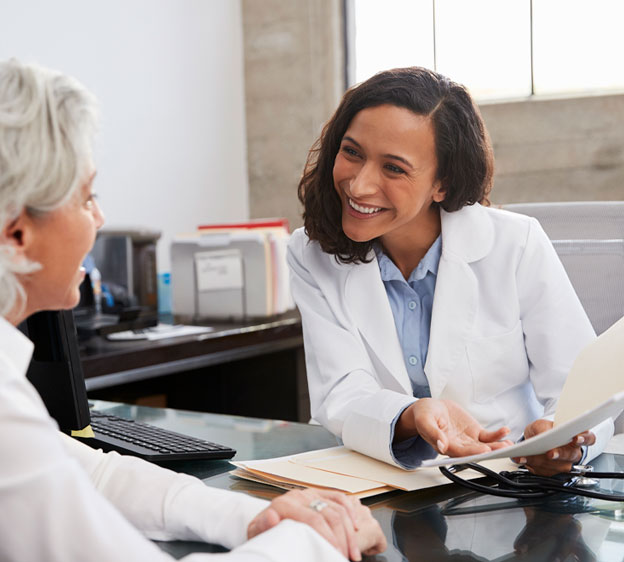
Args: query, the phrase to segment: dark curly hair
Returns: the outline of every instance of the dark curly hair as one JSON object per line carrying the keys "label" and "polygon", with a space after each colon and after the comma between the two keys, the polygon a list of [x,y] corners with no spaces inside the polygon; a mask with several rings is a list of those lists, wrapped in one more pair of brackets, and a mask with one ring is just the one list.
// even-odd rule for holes
{"label": "dark curly hair", "polygon": [[344,134],[355,115],[363,109],[386,104],[408,109],[416,114],[430,117],[434,126],[436,154],[438,166],[436,177],[445,192],[445,198],[439,205],[446,211],[451,212],[478,202],[489,204],[488,195],[491,189],[493,170],[493,155],[490,140],[478,109],[464,87],[433,71],[420,67],[408,67],[380,72],[364,82],[348,90],[334,114],[324,127],[320,137],[311,148],[298,189],[298,196],[304,207],[304,224],[308,237],[319,242],[323,251],[335,255],[338,260],[345,263],[366,262],[374,241],[356,242],[349,239],[342,230],[341,202],[333,184],[333,166]]}

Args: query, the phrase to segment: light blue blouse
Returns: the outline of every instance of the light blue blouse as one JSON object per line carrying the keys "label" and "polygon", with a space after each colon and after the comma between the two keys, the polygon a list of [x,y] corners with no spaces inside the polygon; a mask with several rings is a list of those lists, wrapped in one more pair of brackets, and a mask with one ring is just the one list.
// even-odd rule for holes
{"label": "light blue blouse", "polygon": [[[442,247],[442,238],[438,237],[406,281],[398,268],[379,246],[375,248],[381,276],[393,315],[407,370],[415,397],[419,398],[431,396],[424,370],[429,342],[432,310],[435,286]],[[433,456],[431,447],[418,436],[394,445],[392,452],[396,460],[406,466],[412,467],[418,465],[422,459]],[[400,414],[392,422],[392,436],[398,418]]]}

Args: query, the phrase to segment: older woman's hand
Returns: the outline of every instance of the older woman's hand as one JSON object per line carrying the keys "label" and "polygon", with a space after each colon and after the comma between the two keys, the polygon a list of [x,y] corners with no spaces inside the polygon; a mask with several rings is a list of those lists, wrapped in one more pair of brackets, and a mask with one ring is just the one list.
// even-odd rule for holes
{"label": "older woman's hand", "polygon": [[509,429],[505,427],[492,431],[485,430],[469,413],[456,403],[450,400],[440,400],[429,398],[421,398],[404,410],[395,426],[395,442],[399,442],[414,436],[419,435],[424,439],[438,452],[453,457],[483,453],[511,445],[510,441],[502,439],[509,433]]}
{"label": "older woman's hand", "polygon": [[359,500],[347,496],[341,493],[310,488],[303,490],[293,490],[274,499],[269,506],[255,517],[249,524],[247,535],[251,538],[275,526],[283,519],[292,519],[308,524],[344,555],[352,560],[360,561],[362,552],[370,556],[386,549],[386,540],[377,522],[372,516],[368,507],[361,504]]}
{"label": "older woman's hand", "polygon": [[[524,465],[532,472],[539,475],[548,476],[564,472],[569,472],[573,465],[580,462],[583,454],[582,447],[595,444],[596,438],[594,433],[587,431],[577,435],[567,444],[548,451],[544,454],[526,457],[516,457],[511,460]],[[552,428],[554,422],[543,419],[538,419],[527,426],[524,432],[524,437],[527,439]]]}

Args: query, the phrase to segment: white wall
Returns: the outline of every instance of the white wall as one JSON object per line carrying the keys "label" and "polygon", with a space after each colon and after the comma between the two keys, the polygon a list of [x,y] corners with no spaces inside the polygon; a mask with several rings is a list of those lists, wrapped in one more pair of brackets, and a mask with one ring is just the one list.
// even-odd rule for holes
{"label": "white wall", "polygon": [[100,2],[84,0],[0,0],[0,59],[13,57],[51,67],[75,76],[97,96],[101,105],[101,127],[96,143],[97,189],[109,226],[142,226],[160,230],[164,233],[159,243],[158,267],[161,272],[169,269],[169,242],[176,233],[193,229],[200,223],[246,219],[249,215],[245,129],[241,0],[108,0]]}

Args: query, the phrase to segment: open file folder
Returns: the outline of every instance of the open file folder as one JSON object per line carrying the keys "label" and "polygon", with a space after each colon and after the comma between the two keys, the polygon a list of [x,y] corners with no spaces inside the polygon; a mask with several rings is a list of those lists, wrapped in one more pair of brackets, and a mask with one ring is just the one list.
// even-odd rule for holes
{"label": "open file folder", "polygon": [[[252,461],[230,461],[238,468],[230,473],[238,477],[287,489],[313,487],[339,491],[362,498],[396,490],[410,491],[449,484],[449,480],[435,468],[420,468],[408,471],[361,454],[343,447],[335,447],[281,458]],[[497,459],[482,464],[495,471],[514,470],[517,466],[508,459]],[[468,470],[461,475],[466,478],[483,478],[482,474]]]}

